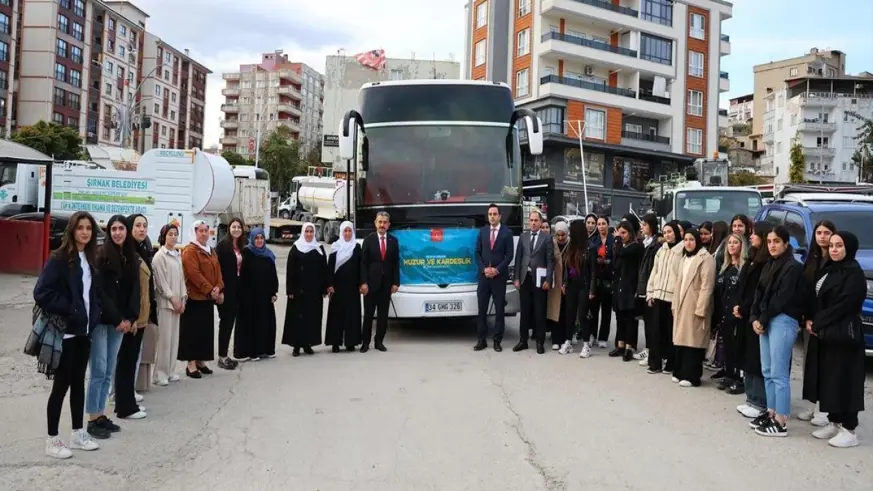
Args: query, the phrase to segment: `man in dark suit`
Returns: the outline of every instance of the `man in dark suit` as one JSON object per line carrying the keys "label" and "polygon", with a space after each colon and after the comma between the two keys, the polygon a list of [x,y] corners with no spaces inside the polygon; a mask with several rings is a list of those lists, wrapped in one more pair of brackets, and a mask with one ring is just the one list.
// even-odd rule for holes
{"label": "man in dark suit", "polygon": [[391,295],[397,292],[400,284],[399,261],[399,248],[397,239],[387,233],[390,223],[390,217],[387,212],[379,211],[375,221],[376,231],[369,234],[364,240],[362,246],[361,284],[360,291],[364,298],[364,310],[362,331],[363,337],[360,351],[364,353],[368,351],[370,342],[372,338],[372,325],[375,312],[378,308],[377,325],[375,339],[375,348],[382,352],[387,351],[383,341],[387,331],[388,317]]}
{"label": "man in dark suit", "polygon": [[489,300],[493,300],[495,319],[494,350],[498,352],[502,351],[501,343],[503,338],[505,326],[505,305],[506,283],[509,279],[508,268],[513,256],[513,236],[509,229],[501,226],[501,216],[498,206],[494,204],[490,204],[487,210],[489,225],[481,229],[476,243],[475,256],[478,269],[477,279],[478,283],[477,291],[478,309],[478,342],[474,347],[474,351],[480,351],[488,347],[486,341],[488,330],[486,319],[489,305]]}
{"label": "man in dark suit", "polygon": [[[529,213],[529,229],[520,236],[515,256],[515,276],[514,285],[519,291],[521,310],[520,328],[521,340],[512,350],[516,352],[528,349],[528,338],[530,329],[533,329],[533,336],[537,346],[537,353],[543,354],[546,328],[547,293],[553,280],[554,259],[552,237],[546,232],[541,231],[543,217],[539,211],[534,210]],[[544,270],[545,274],[537,287],[537,269]]]}

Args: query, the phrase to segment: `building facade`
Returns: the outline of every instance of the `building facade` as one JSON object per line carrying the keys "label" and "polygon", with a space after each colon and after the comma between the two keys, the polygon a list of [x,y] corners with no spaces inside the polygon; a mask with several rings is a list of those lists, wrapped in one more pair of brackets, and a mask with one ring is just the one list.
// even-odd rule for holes
{"label": "building facade", "polygon": [[745,95],[730,99],[728,113],[727,113],[729,125],[740,124],[748,124],[752,122],[754,105],[754,93]]}
{"label": "building facade", "polygon": [[859,176],[859,165],[851,160],[858,146],[857,136],[865,120],[873,119],[873,78],[848,76],[833,78],[815,76],[792,79],[784,82],[782,88],[770,92],[763,100],[763,142],[765,146],[765,154],[761,159],[762,172],[771,170],[776,184],[789,183],[792,146],[800,145],[805,161],[805,180],[812,183],[824,183],[845,184],[858,182]]}
{"label": "building facade", "polygon": [[[719,95],[730,90],[729,75],[720,70],[720,57],[730,53],[730,38],[722,32],[721,23],[732,16],[732,5],[719,0],[688,0],[680,3],[666,0],[471,0],[467,6],[467,21],[465,77],[506,82],[512,89],[518,105],[536,110],[545,127],[546,152],[525,166],[527,178],[554,179],[556,188],[564,187],[564,195],[581,194],[579,144],[583,142],[589,194],[599,193],[601,201],[642,200],[649,181],[678,171],[696,158],[712,157],[718,151],[719,129]],[[577,197],[565,199],[569,203],[579,203]],[[566,203],[564,213],[574,207]],[[611,208],[625,208],[623,204]]]}
{"label": "building facade", "polygon": [[762,100],[773,90],[778,90],[782,88],[785,80],[801,77],[840,77],[845,75],[846,54],[837,50],[822,50],[813,47],[807,54],[801,56],[754,66],[754,80],[752,128],[752,134],[759,135],[763,133],[764,124],[762,118],[765,108]]}
{"label": "building facade", "polygon": [[238,72],[224,73],[225,88],[221,91],[226,100],[221,109],[223,116],[221,126],[224,131],[220,141],[223,150],[235,151],[245,157],[254,158],[257,138],[263,140],[271,132],[282,126],[288,129],[293,138],[299,142],[302,151],[316,148],[321,138],[321,113],[323,102],[323,77],[314,69],[302,63],[292,62],[282,50],[262,54],[261,63],[249,65],[241,65]]}
{"label": "building facade", "polygon": [[336,165],[341,163],[338,154],[338,130],[344,115],[350,109],[360,110],[358,98],[360,89],[364,84],[394,80],[431,79],[461,79],[461,63],[449,60],[427,60],[386,58],[384,70],[375,70],[362,64],[352,55],[326,56],[326,67],[323,122],[324,136],[321,146],[321,161],[326,164]]}
{"label": "building facade", "polygon": [[[148,51],[146,25],[149,15],[127,1],[67,0],[27,0],[25,9],[21,9],[22,0],[0,0],[0,33],[7,7],[12,10],[11,33],[18,33],[7,41],[0,35],[0,61],[3,57],[4,42],[9,43],[8,66],[0,62],[0,88],[3,80],[2,72],[8,67],[6,86],[14,89],[0,95],[6,103],[0,103],[0,111],[11,108],[4,127],[7,134],[22,126],[32,125],[44,119],[78,129],[86,144],[132,148],[142,152],[153,147],[141,145],[140,124],[151,115],[147,110],[152,104],[143,88],[159,74],[144,63],[144,54]],[[198,119],[193,116],[187,125],[199,127],[202,139],[203,113],[202,95]],[[177,139],[175,148],[191,148],[199,140]],[[17,84],[10,83],[17,72]],[[205,93],[205,73],[202,88]]]}

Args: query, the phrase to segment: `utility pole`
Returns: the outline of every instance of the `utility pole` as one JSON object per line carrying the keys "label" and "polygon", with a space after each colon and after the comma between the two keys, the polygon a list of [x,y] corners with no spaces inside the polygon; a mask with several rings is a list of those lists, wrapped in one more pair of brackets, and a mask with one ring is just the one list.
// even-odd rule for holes
{"label": "utility pole", "polygon": [[565,123],[574,130],[578,138],[580,153],[580,160],[582,172],[583,190],[585,209],[585,213],[586,215],[590,214],[587,185],[587,175],[586,164],[584,158],[584,147],[583,142],[584,130],[586,122],[583,120],[574,120],[576,121],[565,120]]}

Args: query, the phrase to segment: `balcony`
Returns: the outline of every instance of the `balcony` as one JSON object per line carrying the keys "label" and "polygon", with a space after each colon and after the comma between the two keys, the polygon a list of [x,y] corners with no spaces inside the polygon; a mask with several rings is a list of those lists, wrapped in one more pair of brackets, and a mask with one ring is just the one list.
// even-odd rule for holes
{"label": "balcony", "polygon": [[837,124],[833,122],[823,122],[817,118],[805,119],[798,124],[798,131],[802,132],[819,133],[834,133],[837,128]]}
{"label": "balcony", "polygon": [[719,113],[718,126],[720,128],[728,128],[730,125],[728,111],[723,109],[719,109]]}
{"label": "balcony", "polygon": [[836,149],[832,147],[803,146],[803,153],[805,158],[808,163],[812,160],[816,160],[833,159],[836,153]]}
{"label": "balcony", "polygon": [[631,70],[664,77],[670,79],[675,77],[674,67],[639,58],[638,51],[626,47],[614,46],[606,43],[557,32],[547,32],[541,36],[542,46],[541,54],[554,57],[573,60],[586,64],[591,64],[593,60],[612,71]]}
{"label": "balcony", "polygon": [[731,54],[731,47],[730,38],[728,35],[722,34],[720,37],[720,55],[724,56]]}
{"label": "balcony", "polygon": [[629,132],[623,130],[621,134],[622,136],[622,145],[650,150],[660,151],[671,152],[670,139],[671,138],[662,136],[646,134],[646,133]]}
{"label": "balcony", "polygon": [[[834,178],[836,177],[834,169],[830,168],[826,169],[807,169],[804,173],[804,179],[809,182],[823,181],[831,182],[838,181]],[[852,179],[848,182],[854,183],[854,179]]]}
{"label": "balcony", "polygon": [[[660,119],[672,116],[672,106],[667,102],[663,103],[650,100],[645,100],[656,96],[645,96],[641,94],[637,99],[637,91],[629,89],[609,86],[568,77],[563,77],[555,75],[548,75],[540,78],[540,96],[553,96],[570,99],[581,99],[596,104],[621,108],[627,112],[636,112],[639,116]],[[668,102],[670,99],[658,98]]]}
{"label": "balcony", "polygon": [[564,17],[582,17],[589,21],[593,20],[603,22],[637,31],[649,32],[656,35],[671,38],[675,37],[671,19],[653,16],[641,12],[620,3],[631,3],[626,0],[613,1],[609,0],[540,0],[540,13],[547,16]]}
{"label": "balcony", "polygon": [[239,121],[235,120],[225,120],[220,123],[220,127],[224,129],[237,129],[239,126]]}
{"label": "balcony", "polygon": [[819,107],[834,107],[837,105],[838,101],[836,94],[831,93],[813,92],[801,94],[799,101],[800,105],[804,106]]}
{"label": "balcony", "polygon": [[671,104],[671,99],[666,97],[654,95],[651,90],[640,88],[638,98],[642,100],[653,102],[660,104],[669,105]]}
{"label": "balcony", "polygon": [[289,80],[298,84],[302,83],[302,79],[300,75],[296,72],[292,70],[288,69],[282,69],[278,71],[280,79]]}
{"label": "balcony", "polygon": [[719,77],[719,91],[723,93],[724,92],[730,92],[730,83],[729,76],[728,72],[720,72]]}
{"label": "balcony", "polygon": [[229,87],[227,88],[223,88],[221,92],[221,94],[225,96],[238,97],[240,94],[240,88],[238,87]]}
{"label": "balcony", "polygon": [[280,86],[277,91],[278,94],[284,96],[289,96],[296,100],[302,100],[302,96],[300,92],[292,86],[287,85],[285,86]]}
{"label": "balcony", "polygon": [[290,119],[279,119],[278,122],[278,126],[283,126],[289,128],[292,132],[301,133],[301,128],[298,123]]}
{"label": "balcony", "polygon": [[221,111],[227,113],[238,113],[239,111],[239,104],[232,103],[228,103],[226,104],[222,104],[221,107]]}
{"label": "balcony", "polygon": [[286,113],[298,116],[302,116],[302,111],[298,107],[288,104],[279,104],[277,108],[279,113]]}
{"label": "balcony", "polygon": [[239,139],[235,136],[224,136],[220,139],[220,143],[223,145],[236,145]]}
{"label": "balcony", "polygon": [[239,73],[224,73],[222,76],[223,80],[232,81],[237,81],[241,79],[241,74]]}

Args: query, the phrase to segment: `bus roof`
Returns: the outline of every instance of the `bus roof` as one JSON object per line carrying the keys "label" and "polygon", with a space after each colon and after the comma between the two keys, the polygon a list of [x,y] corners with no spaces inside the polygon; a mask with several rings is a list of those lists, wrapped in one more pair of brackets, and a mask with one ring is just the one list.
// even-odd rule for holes
{"label": "bus roof", "polygon": [[361,90],[373,87],[392,86],[441,85],[457,85],[491,87],[500,87],[510,91],[509,86],[502,82],[496,82],[477,80],[443,79],[420,79],[416,80],[406,80],[388,81],[372,82],[361,85]]}

